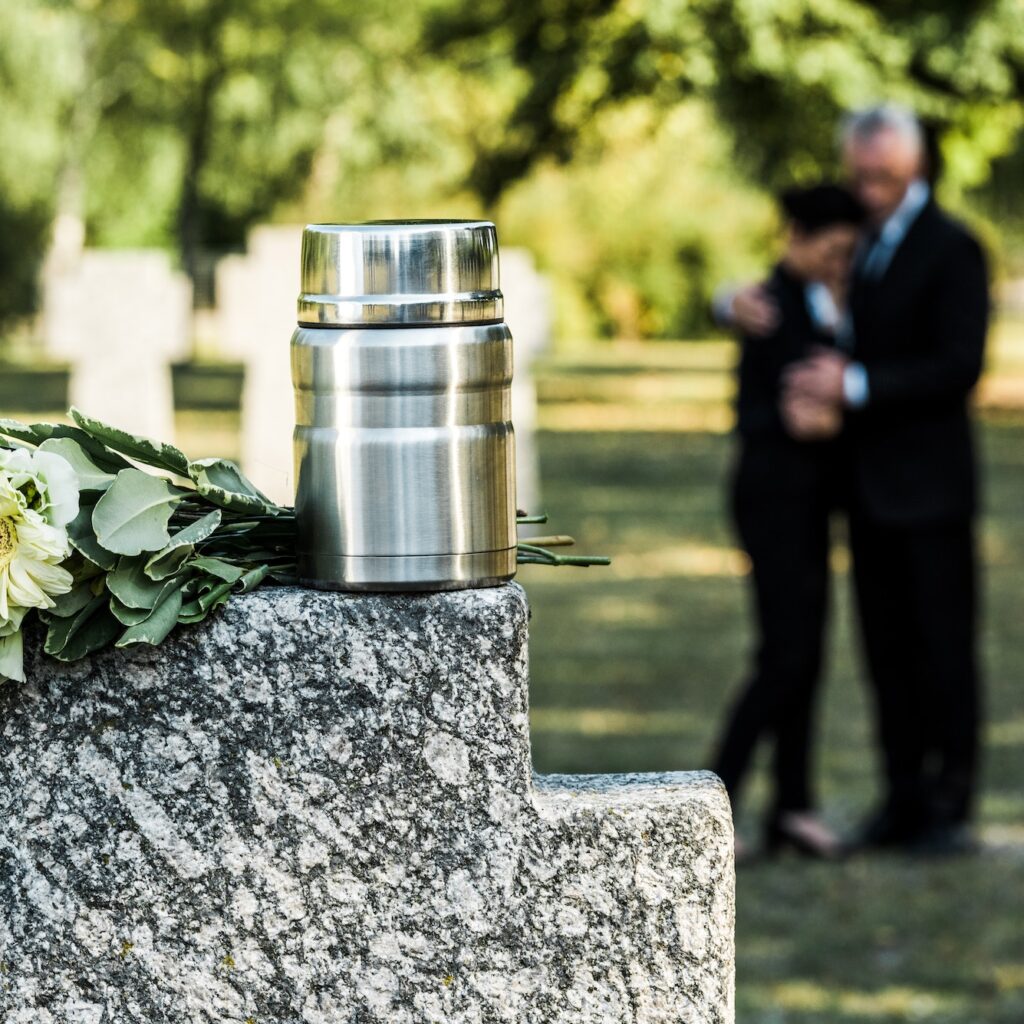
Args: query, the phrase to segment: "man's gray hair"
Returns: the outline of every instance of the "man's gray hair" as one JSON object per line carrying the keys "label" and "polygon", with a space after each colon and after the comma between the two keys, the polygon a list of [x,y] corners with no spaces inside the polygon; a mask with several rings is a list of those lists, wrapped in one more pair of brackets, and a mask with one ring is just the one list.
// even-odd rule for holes
{"label": "man's gray hair", "polygon": [[848,114],[841,123],[840,138],[843,145],[857,141],[866,141],[885,131],[895,132],[912,144],[922,155],[925,150],[925,137],[923,128],[916,115],[909,108],[894,104],[883,104],[874,106]]}

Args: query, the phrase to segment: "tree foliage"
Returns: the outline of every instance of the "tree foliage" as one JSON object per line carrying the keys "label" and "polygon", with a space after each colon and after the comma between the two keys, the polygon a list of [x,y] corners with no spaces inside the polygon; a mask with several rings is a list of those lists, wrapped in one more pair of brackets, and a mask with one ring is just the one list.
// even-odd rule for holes
{"label": "tree foliage", "polygon": [[[593,330],[663,332],[695,328],[703,284],[764,244],[764,203],[755,201],[757,189],[834,170],[834,125],[842,110],[885,96],[912,103],[937,127],[951,195],[984,183],[993,161],[1012,151],[1024,114],[1024,6],[1017,0],[468,0],[360,0],[23,0],[0,7],[0,321],[32,308],[35,276],[55,215],[83,219],[88,245],[172,246],[194,276],[206,250],[241,245],[250,225],[274,217],[336,218],[487,213],[504,219],[504,237],[529,241],[551,269],[561,245],[535,214],[543,208],[569,239],[589,231],[589,252],[605,254],[604,268],[583,257],[567,290]],[[701,221],[700,208],[718,208],[725,190],[758,224],[750,244]],[[629,223],[648,225],[649,243],[626,243]],[[698,210],[658,212],[678,196]],[[700,122],[700,133],[680,142],[680,125]]]}
{"label": "tree foliage", "polygon": [[974,185],[983,179],[990,160],[1010,149],[1024,116],[1024,6],[1015,0],[659,0],[643,5],[624,0],[549,0],[528,5],[512,0],[464,0],[441,10],[430,20],[427,39],[469,72],[480,67],[495,80],[507,76],[509,65],[521,73],[521,86],[501,136],[490,146],[482,135],[472,183],[486,201],[492,201],[541,159],[569,160],[576,137],[600,108],[639,94],[668,109],[685,97],[699,95],[712,101],[752,171],[772,182],[819,174],[834,165],[834,125],[842,111],[885,97],[912,104],[942,135],[955,185]]}

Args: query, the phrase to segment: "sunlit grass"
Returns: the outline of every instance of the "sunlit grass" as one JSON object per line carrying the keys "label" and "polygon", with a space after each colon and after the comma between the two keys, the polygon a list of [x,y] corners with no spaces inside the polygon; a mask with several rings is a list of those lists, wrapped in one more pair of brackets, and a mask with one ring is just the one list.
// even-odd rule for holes
{"label": "sunlit grass", "polygon": [[[540,423],[545,430],[598,432],[609,431],[694,432],[727,433],[733,426],[733,417],[730,405],[735,388],[736,345],[730,340],[645,343],[605,343],[571,356],[551,357],[538,364],[537,373],[541,400]],[[1024,411],[1024,320],[1003,318],[995,323],[990,340],[986,370],[976,396],[981,408],[1007,412]]]}
{"label": "sunlit grass", "polygon": [[668,401],[643,405],[620,403],[598,403],[587,401],[575,401],[542,405],[539,414],[539,422],[542,429],[554,431],[587,432],[662,432],[711,433],[722,434],[731,430],[734,419],[731,409],[724,403],[709,403],[705,405],[681,405]]}
{"label": "sunlit grass", "polygon": [[1024,963],[1006,963],[994,965],[992,971],[996,986],[1002,991],[1008,992],[1015,991],[1024,991]]}
{"label": "sunlit grass", "polygon": [[835,990],[807,980],[793,980],[762,988],[754,987],[749,994],[770,1005],[774,1005],[782,1012],[791,1011],[802,1015],[813,1014],[816,1020],[822,1019],[821,1014],[828,1014],[831,1019],[895,1019],[903,1021],[935,1020],[935,1015],[965,1010],[966,998],[905,987],[887,987],[877,991]]}
{"label": "sunlit grass", "polygon": [[634,341],[611,341],[588,344],[584,347],[573,349],[565,355],[556,352],[540,361],[539,368],[541,373],[557,370],[573,373],[586,374],[596,368],[629,374],[654,369],[661,371],[687,369],[703,370],[731,368],[735,360],[735,345],[730,339],[719,338],[681,341],[638,342]]}
{"label": "sunlit grass", "polygon": [[649,579],[661,577],[735,577],[745,575],[749,570],[749,562],[745,553],[733,547],[691,544],[669,546],[646,552],[624,552],[617,555],[609,571],[613,575],[622,579]]}
{"label": "sunlit grass", "polygon": [[989,746],[1024,746],[1024,716],[993,722],[989,725],[987,736]]}
{"label": "sunlit grass", "polygon": [[[727,517],[725,487],[732,450],[730,438],[710,432],[616,430],[603,423],[586,432],[557,429],[540,434],[545,507],[560,530],[577,535],[580,548],[613,555],[612,569],[522,571],[531,603],[531,719],[535,763],[540,771],[659,771],[708,767],[716,733],[748,665],[752,644],[745,563]],[[988,512],[982,533],[987,569],[984,659],[988,677],[988,737],[980,835],[985,851],[979,858],[932,864],[901,857],[863,858],[835,867],[791,861],[763,864],[741,872],[738,882],[738,1023],[743,1024],[884,1024],[920,1020],[936,1024],[1022,1024],[1024,1015],[1024,931],[1024,723],[1020,714],[1024,648],[1024,421],[1000,415],[982,431]],[[837,544],[832,562],[836,573],[829,678],[822,700],[817,776],[825,815],[842,831],[850,831],[876,799],[878,769],[870,707],[855,651],[845,548]],[[741,828],[756,839],[759,812],[766,798],[763,772],[756,777],[740,811]],[[649,411],[632,406],[638,423]]]}
{"label": "sunlit grass", "polygon": [[675,735],[691,730],[696,724],[695,715],[682,710],[674,711],[643,712],[604,708],[549,708],[534,709],[531,715],[531,732],[575,733],[589,737]]}

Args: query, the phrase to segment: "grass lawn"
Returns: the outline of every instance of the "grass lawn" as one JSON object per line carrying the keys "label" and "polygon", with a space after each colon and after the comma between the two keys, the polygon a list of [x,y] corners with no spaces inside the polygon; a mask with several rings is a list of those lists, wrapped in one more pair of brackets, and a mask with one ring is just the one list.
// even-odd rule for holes
{"label": "grass lawn", "polygon": [[[746,579],[722,507],[732,441],[718,432],[606,430],[610,417],[595,429],[548,430],[540,435],[546,507],[556,531],[575,533],[583,550],[615,555],[613,568],[580,570],[525,567],[520,576],[532,599],[531,688],[534,759],[539,771],[683,770],[707,766],[710,746],[743,673],[750,645]],[[742,868],[738,882],[738,1017],[740,1024],[865,1024],[918,1020],[944,1024],[1020,1023],[1024,1018],[1024,712],[1020,696],[1024,664],[1024,423],[1004,416],[986,422],[982,438],[988,472],[988,512],[984,525],[987,607],[984,651],[989,687],[987,763],[981,817],[985,853],[976,858],[931,864],[890,855],[830,867],[789,860]],[[841,543],[837,547],[832,663],[821,709],[820,794],[827,817],[840,829],[851,829],[875,799],[876,767],[866,697],[852,648],[848,585]],[[741,828],[755,836],[764,788],[757,782],[741,812]],[[541,412],[546,422],[569,422],[554,408]]]}

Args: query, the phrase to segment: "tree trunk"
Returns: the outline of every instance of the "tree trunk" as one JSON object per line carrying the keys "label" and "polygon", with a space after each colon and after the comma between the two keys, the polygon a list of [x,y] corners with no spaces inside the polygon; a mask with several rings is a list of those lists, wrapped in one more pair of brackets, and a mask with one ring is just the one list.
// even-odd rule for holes
{"label": "tree trunk", "polygon": [[194,293],[199,269],[199,257],[203,240],[200,179],[208,157],[213,103],[217,88],[223,76],[222,68],[208,69],[199,84],[191,118],[188,125],[186,160],[177,220],[179,251],[183,269],[192,281]]}

